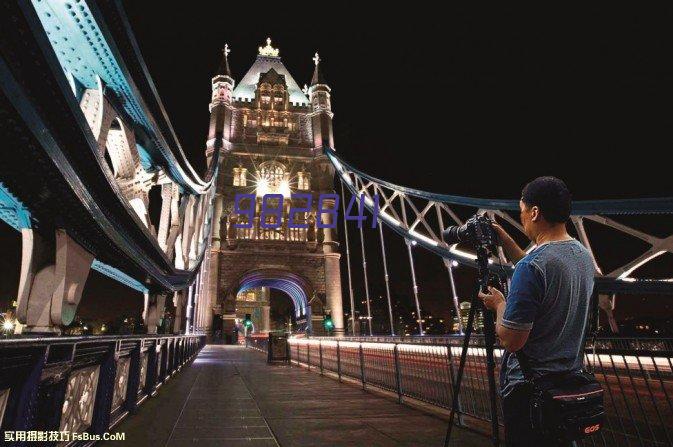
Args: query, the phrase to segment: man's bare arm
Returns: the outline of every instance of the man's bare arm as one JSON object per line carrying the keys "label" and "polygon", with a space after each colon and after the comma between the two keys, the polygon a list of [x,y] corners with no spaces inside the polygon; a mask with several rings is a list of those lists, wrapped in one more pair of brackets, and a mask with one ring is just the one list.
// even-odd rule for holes
{"label": "man's bare arm", "polygon": [[527,254],[518,246],[518,245],[508,233],[498,224],[494,222],[493,226],[497,233],[500,240],[501,245],[508,259],[514,264],[515,264]]}

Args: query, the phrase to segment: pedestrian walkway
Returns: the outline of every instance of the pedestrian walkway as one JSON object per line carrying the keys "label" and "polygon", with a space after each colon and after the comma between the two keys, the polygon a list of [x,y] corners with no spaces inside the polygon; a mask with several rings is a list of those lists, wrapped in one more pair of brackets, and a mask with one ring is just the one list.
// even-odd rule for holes
{"label": "pedestrian walkway", "polygon": [[[247,446],[366,446],[442,446],[446,425],[444,421],[384,397],[364,391],[356,386],[345,384],[295,366],[283,365],[268,365],[263,353],[237,346],[207,345],[194,361],[164,385],[160,393],[140,407],[137,414],[130,416],[112,431],[126,433],[126,442],[107,442],[100,445],[109,446]],[[489,445],[488,439],[464,430],[456,430],[456,436],[451,445],[467,447]]]}

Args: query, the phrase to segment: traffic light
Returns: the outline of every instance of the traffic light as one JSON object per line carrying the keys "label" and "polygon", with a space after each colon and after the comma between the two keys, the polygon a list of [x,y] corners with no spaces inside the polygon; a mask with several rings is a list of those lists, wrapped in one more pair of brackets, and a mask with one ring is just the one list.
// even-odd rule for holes
{"label": "traffic light", "polygon": [[252,326],[251,314],[247,313],[246,315],[245,313],[245,318],[243,323],[246,329],[247,328],[251,328]]}
{"label": "traffic light", "polygon": [[326,311],[326,312],[323,316],[323,325],[324,329],[328,332],[331,332],[334,328],[334,324],[332,320],[331,313],[330,311]]}

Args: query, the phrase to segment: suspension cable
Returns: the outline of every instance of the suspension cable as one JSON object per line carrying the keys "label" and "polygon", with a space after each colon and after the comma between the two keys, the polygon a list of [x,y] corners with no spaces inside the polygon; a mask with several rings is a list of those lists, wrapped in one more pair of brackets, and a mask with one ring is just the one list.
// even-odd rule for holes
{"label": "suspension cable", "polygon": [[412,243],[409,239],[405,239],[406,244],[407,246],[410,265],[412,278],[413,289],[417,314],[419,330],[419,335],[424,335],[420,305],[419,303],[418,288],[416,279],[414,263],[412,251]]}
{"label": "suspension cable", "polygon": [[363,268],[365,291],[366,301],[367,315],[369,331],[369,335],[372,336],[373,335],[372,328],[372,322],[370,300],[369,290],[368,283],[367,266],[365,250],[364,242],[363,227],[361,224],[359,230],[361,243],[362,253]]}
{"label": "suspension cable", "polygon": [[383,226],[380,218],[378,223],[380,240],[382,255],[384,274],[385,283],[386,289],[387,301],[389,313],[390,325],[390,332],[391,336],[395,336],[394,329],[394,323],[390,292],[388,271],[387,269],[386,252],[383,233]]}
{"label": "suspension cable", "polygon": [[456,290],[454,279],[453,272],[452,260],[448,259],[443,259],[448,272],[452,294],[452,298],[456,313],[458,324],[459,333],[462,334],[464,333],[461,317],[460,311],[460,307]]}
{"label": "suspension cable", "polygon": [[348,274],[349,296],[350,300],[351,314],[351,326],[352,324],[351,332],[354,337],[355,335],[355,310],[353,290],[352,284],[351,265],[350,257],[349,240],[347,222],[345,218],[346,214],[345,205],[345,196],[344,189],[343,180],[341,180],[341,190],[343,215],[344,233],[346,245],[347,270]]}

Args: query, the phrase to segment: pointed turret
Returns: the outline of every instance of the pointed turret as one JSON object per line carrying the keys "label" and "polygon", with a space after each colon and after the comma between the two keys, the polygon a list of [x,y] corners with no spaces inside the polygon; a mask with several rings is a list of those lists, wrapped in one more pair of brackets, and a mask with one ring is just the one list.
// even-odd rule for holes
{"label": "pointed turret", "polygon": [[326,146],[334,149],[334,144],[332,130],[332,120],[333,114],[331,110],[331,89],[327,84],[319,67],[320,59],[319,54],[316,52],[313,58],[315,66],[314,72],[308,92],[313,112],[314,113],[312,118],[313,126],[314,148],[321,149]]}
{"label": "pointed turret", "polygon": [[223,55],[221,62],[216,75],[226,76],[232,78],[228,60],[228,55],[231,51],[226,43],[222,51]]}
{"label": "pointed turret", "polygon": [[312,79],[310,85],[313,86],[318,84],[322,84],[326,85],[327,83],[324,78],[322,71],[319,67],[320,58],[318,52],[316,52],[314,57],[313,60],[315,64],[315,67]]}
{"label": "pointed turret", "polygon": [[209,108],[211,116],[206,149],[206,154],[209,164],[216,144],[219,142],[225,150],[229,150],[231,145],[230,140],[230,133],[232,109],[232,94],[235,84],[229,66],[228,57],[230,50],[226,43],[222,51],[223,56],[217,73],[212,79],[212,93],[211,102]]}

